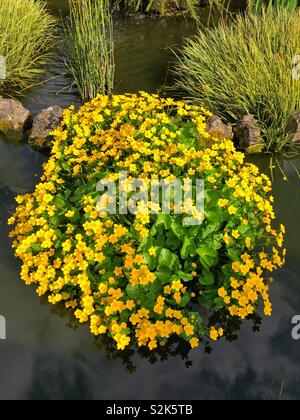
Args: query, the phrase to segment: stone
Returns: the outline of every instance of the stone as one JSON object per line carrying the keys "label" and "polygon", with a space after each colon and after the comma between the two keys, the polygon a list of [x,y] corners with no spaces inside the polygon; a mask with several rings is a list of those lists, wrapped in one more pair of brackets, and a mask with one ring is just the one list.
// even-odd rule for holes
{"label": "stone", "polygon": [[249,114],[242,117],[238,122],[235,131],[236,136],[239,142],[240,148],[248,153],[260,153],[264,149],[264,145],[261,134],[261,130],[258,122],[253,115]]}
{"label": "stone", "polygon": [[39,114],[35,116],[33,122],[33,126],[29,136],[29,144],[36,149],[41,150],[46,150],[51,148],[52,143],[52,139],[50,133],[57,128],[61,124],[63,117],[63,110],[58,106],[52,106],[48,108],[43,110]]}
{"label": "stone", "polygon": [[289,133],[294,134],[293,138],[291,139],[292,143],[299,143],[300,141],[300,111],[295,111],[291,116],[288,121],[286,128],[286,132]]}
{"label": "stone", "polygon": [[210,117],[209,117],[206,122],[206,131],[211,134],[211,136],[222,139],[227,138],[227,139],[231,139],[233,135],[233,131],[231,126],[232,125],[223,123],[221,119],[218,116],[214,115]]}
{"label": "stone", "polygon": [[5,99],[0,96],[0,133],[8,140],[12,140],[17,142],[21,142],[23,140],[27,130],[30,128],[32,121],[31,113],[18,101],[13,99]]}

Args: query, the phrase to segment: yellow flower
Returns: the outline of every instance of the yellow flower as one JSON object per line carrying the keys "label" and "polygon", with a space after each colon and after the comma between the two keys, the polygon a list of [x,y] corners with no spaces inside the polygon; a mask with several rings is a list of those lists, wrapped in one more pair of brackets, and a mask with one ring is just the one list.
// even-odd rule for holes
{"label": "yellow flower", "polygon": [[172,289],[178,292],[183,288],[183,285],[180,280],[176,280],[172,282]]}
{"label": "yellow flower", "polygon": [[104,283],[100,283],[99,288],[99,290],[101,294],[105,294],[107,292],[108,288],[106,284]]}
{"label": "yellow flower", "polygon": [[218,293],[219,297],[222,297],[223,298],[227,296],[227,292],[224,287],[222,289],[221,287],[218,291]]}
{"label": "yellow flower", "polygon": [[172,288],[168,285],[164,287],[164,293],[167,295],[171,294],[172,290]]}
{"label": "yellow flower", "polygon": [[240,236],[239,232],[237,231],[239,230],[233,230],[232,233],[233,238],[238,239]]}
{"label": "yellow flower", "polygon": [[152,256],[156,256],[157,252],[157,248],[155,247],[151,247],[148,252],[150,252],[148,253]]}
{"label": "yellow flower", "polygon": [[157,348],[157,341],[155,340],[151,340],[148,345],[148,346],[150,350],[155,350],[153,349]]}
{"label": "yellow flower", "polygon": [[174,313],[173,309],[169,308],[166,310],[166,316],[170,318],[174,317],[173,316],[173,311]]}
{"label": "yellow flower", "polygon": [[184,332],[185,332],[187,336],[192,336],[194,334],[195,328],[191,325],[189,324],[184,327]]}
{"label": "yellow flower", "polygon": [[182,299],[181,296],[182,295],[178,292],[175,292],[173,296],[177,304],[180,304]]}
{"label": "yellow flower", "polygon": [[234,206],[229,206],[228,211],[230,215],[235,215],[237,212],[237,208]]}
{"label": "yellow flower", "polygon": [[129,299],[126,303],[126,308],[129,310],[131,310],[136,306],[134,301],[130,300]]}
{"label": "yellow flower", "polygon": [[189,341],[189,342],[192,348],[197,348],[199,345],[199,339],[195,337],[193,338]]}
{"label": "yellow flower", "polygon": [[230,279],[231,281],[231,286],[233,289],[237,289],[239,287],[239,283],[236,279],[232,278]]}
{"label": "yellow flower", "polygon": [[224,242],[228,245],[229,243],[230,245],[231,240],[229,235],[226,233],[225,233],[223,237]]}
{"label": "yellow flower", "polygon": [[228,205],[229,203],[230,202],[226,199],[221,199],[218,201],[218,205],[222,208]]}
{"label": "yellow flower", "polygon": [[245,242],[246,247],[249,249],[251,248],[251,244],[252,242],[250,237],[246,237]]}
{"label": "yellow flower", "polygon": [[210,336],[211,340],[216,341],[217,341],[217,340],[219,336],[217,330],[215,328],[211,328],[210,332]]}

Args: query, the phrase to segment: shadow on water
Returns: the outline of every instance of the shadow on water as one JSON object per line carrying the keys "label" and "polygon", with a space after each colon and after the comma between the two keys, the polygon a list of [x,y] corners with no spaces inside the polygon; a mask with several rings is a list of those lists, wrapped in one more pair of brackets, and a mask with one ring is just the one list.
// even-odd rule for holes
{"label": "shadow on water", "polygon": [[[178,357],[182,359],[187,368],[193,367],[193,362],[188,358],[191,351],[190,345],[182,339],[173,337],[165,344],[152,351],[145,347],[138,347],[136,343],[124,351],[118,351],[115,342],[111,339],[105,336],[94,337],[93,345],[97,348],[102,350],[109,361],[120,360],[130,374],[137,371],[137,365],[133,362],[136,356],[147,361],[151,364],[158,362],[164,362],[171,358]],[[238,340],[240,330],[244,322],[237,318],[228,318],[226,311],[220,311],[214,313],[209,316],[209,324],[216,325],[223,328],[224,332],[224,339],[229,342],[233,342]],[[51,312],[63,319],[68,318],[67,327],[75,331],[82,327],[71,313],[62,305],[51,306]],[[252,332],[259,332],[262,319],[257,313],[247,318],[246,322],[252,323]],[[200,351],[210,355],[213,351],[210,341],[202,337]],[[50,306],[46,297],[41,298],[42,305]]]}
{"label": "shadow on water", "polygon": [[[300,200],[299,180],[296,173],[288,164],[283,164],[290,182],[284,182],[280,173],[275,171],[274,190],[278,220],[286,225],[288,254],[286,266],[276,274],[271,293],[274,309],[273,316],[260,322],[259,318],[242,323],[238,321],[229,324],[222,314],[217,314],[221,323],[225,328],[226,338],[214,344],[211,353],[204,341],[200,350],[189,350],[183,342],[175,342],[153,353],[132,349],[122,353],[116,351],[110,340],[104,339],[94,340],[86,327],[78,327],[72,319],[67,321],[65,312],[40,302],[32,288],[26,287],[20,279],[20,265],[13,255],[8,238],[7,218],[14,212],[14,195],[32,191],[42,171],[42,164],[48,157],[34,151],[27,145],[8,144],[0,140],[0,315],[5,316],[7,324],[7,341],[0,341],[0,399],[280,399],[300,399],[300,370],[299,355],[300,343],[291,338],[291,318],[300,312],[299,228]],[[169,47],[180,43],[183,36],[193,33],[193,27],[187,21],[163,21],[147,18],[142,21],[132,20],[116,22],[117,52],[117,87],[119,91],[157,90],[164,81],[170,58]],[[56,103],[67,107],[71,102],[80,103],[76,93],[67,91],[57,94],[69,82],[67,76],[62,76],[30,92],[24,102],[34,113],[48,105]],[[59,59],[48,74],[56,75],[65,72],[63,63]],[[253,160],[268,173],[268,160],[262,156]],[[64,4],[60,1],[56,1],[60,7]]]}

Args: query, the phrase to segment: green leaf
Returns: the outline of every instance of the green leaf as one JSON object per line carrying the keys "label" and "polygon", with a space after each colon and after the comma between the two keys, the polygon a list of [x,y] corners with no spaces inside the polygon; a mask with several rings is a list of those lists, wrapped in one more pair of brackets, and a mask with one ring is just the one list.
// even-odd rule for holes
{"label": "green leaf", "polygon": [[119,333],[120,334],[128,336],[126,335],[130,335],[131,331],[130,328],[126,328],[122,329]]}
{"label": "green leaf", "polygon": [[130,284],[128,284],[126,288],[126,292],[127,294],[130,299],[136,299],[138,295],[138,287]]}
{"label": "green leaf", "polygon": [[210,222],[214,224],[219,224],[223,223],[224,219],[224,215],[222,211],[222,210],[217,207],[212,208],[212,209],[205,211],[205,216],[209,222]]}
{"label": "green leaf", "polygon": [[250,231],[251,233],[251,227],[248,225],[243,224],[241,225],[240,225],[238,229],[239,233],[243,236],[246,236]]}
{"label": "green leaf", "polygon": [[167,266],[160,266],[159,265],[158,270],[156,273],[156,277],[163,283],[167,283],[171,280],[172,274],[172,273],[171,269]]}
{"label": "green leaf", "polygon": [[72,173],[72,169],[70,167],[66,162],[62,162],[61,165],[62,169],[68,173]]}
{"label": "green leaf", "polygon": [[154,243],[156,246],[160,247],[164,247],[165,241],[165,237],[162,233],[158,233],[155,238]]}
{"label": "green leaf", "polygon": [[213,285],[215,280],[214,281],[214,276],[212,272],[208,270],[203,270],[200,276],[199,281],[200,284],[206,286],[211,286]]}
{"label": "green leaf", "polygon": [[64,195],[67,201],[69,199],[72,193],[72,191],[70,190],[66,190],[64,193]]}
{"label": "green leaf", "polygon": [[159,258],[159,264],[162,265],[169,266],[167,267],[173,268],[174,264],[175,264],[177,259],[177,255],[173,253],[169,250],[165,248],[163,248],[160,253]]}
{"label": "green leaf", "polygon": [[207,245],[200,245],[200,246],[197,250],[197,254],[199,255],[201,264],[207,269],[217,264],[218,260],[218,252],[214,249],[210,247]]}
{"label": "green leaf", "polygon": [[214,299],[214,303],[215,307],[216,310],[220,310],[221,309],[225,306],[224,301],[221,297],[218,297]]}
{"label": "green leaf", "polygon": [[235,262],[240,261],[240,254],[236,249],[232,248],[227,248],[227,253],[230,259]]}
{"label": "green leaf", "polygon": [[40,244],[33,244],[31,247],[31,249],[35,252],[39,252],[43,249],[42,248]]}
{"label": "green leaf", "polygon": [[65,198],[62,194],[58,194],[54,199],[52,203],[59,209],[63,209],[66,210],[68,206],[68,203]]}
{"label": "green leaf", "polygon": [[181,307],[186,307],[190,301],[190,299],[191,299],[189,294],[184,294],[181,299],[181,303],[178,305]]}
{"label": "green leaf", "polygon": [[219,223],[210,223],[203,229],[202,234],[202,238],[205,239],[208,237],[210,237],[213,233],[218,232],[221,226]]}
{"label": "green leaf", "polygon": [[217,234],[215,239],[214,237],[206,240],[206,242],[212,249],[217,250],[221,249],[222,248],[222,244],[219,240],[219,234],[218,236]]}
{"label": "green leaf", "polygon": [[149,289],[150,293],[156,295],[154,296],[158,296],[159,293],[160,295],[161,289],[162,288],[160,283],[158,282],[160,281],[156,281],[150,285]]}
{"label": "green leaf", "polygon": [[182,225],[176,222],[172,222],[174,223],[171,223],[171,229],[176,236],[180,239],[184,238],[186,230],[182,226]]}
{"label": "green leaf", "polygon": [[174,238],[169,237],[166,242],[166,246],[169,248],[173,251],[175,251],[179,248],[181,244],[181,240],[174,236]]}
{"label": "green leaf", "polygon": [[165,229],[168,230],[170,229],[171,223],[172,220],[170,215],[160,214],[159,214],[157,218],[157,220],[155,224],[155,227],[164,226]]}
{"label": "green leaf", "polygon": [[63,237],[63,234],[60,229],[56,229],[55,232],[56,236],[60,239],[64,238]]}
{"label": "green leaf", "polygon": [[152,256],[147,252],[146,251],[143,255],[146,263],[151,271],[155,269],[156,265],[156,260],[154,256]]}
{"label": "green leaf", "polygon": [[59,225],[60,219],[58,216],[53,216],[51,217],[50,218],[50,222],[56,229]]}
{"label": "green leaf", "polygon": [[185,282],[189,282],[189,281],[193,280],[193,276],[192,274],[188,274],[181,271],[179,271],[178,274],[179,278]]}
{"label": "green leaf", "polygon": [[185,259],[189,256],[194,256],[196,252],[196,245],[193,239],[188,237],[186,237],[183,244],[181,251],[181,256],[184,260]]}

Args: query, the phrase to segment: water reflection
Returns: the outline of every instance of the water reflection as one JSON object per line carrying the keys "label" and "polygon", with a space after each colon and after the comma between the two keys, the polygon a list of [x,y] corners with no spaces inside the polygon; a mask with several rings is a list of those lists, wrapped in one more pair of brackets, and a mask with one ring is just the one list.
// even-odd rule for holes
{"label": "water reflection", "polygon": [[[123,351],[118,352],[115,341],[105,336],[94,337],[93,345],[104,353],[107,359],[111,361],[115,361],[120,360],[130,374],[137,371],[138,367],[134,362],[134,358],[144,359],[151,364],[159,362],[164,362],[174,357],[181,358],[187,368],[193,367],[193,361],[189,359],[189,355],[192,351],[189,344],[178,337],[173,337],[164,345],[152,351],[145,347],[139,347],[135,344]],[[208,325],[222,327],[224,331],[224,339],[229,342],[238,341],[239,333],[244,323],[251,321],[253,333],[259,332],[262,321],[262,317],[257,314],[248,317],[246,321],[243,321],[237,318],[228,318],[226,311],[220,311],[213,314],[209,317]],[[59,317],[68,319],[66,326],[75,331],[82,328],[74,316],[62,305],[51,306],[51,312]],[[202,337],[201,342],[200,351],[210,355],[213,351],[213,346],[210,341]],[[46,297],[41,299],[41,304],[50,307]]]}

